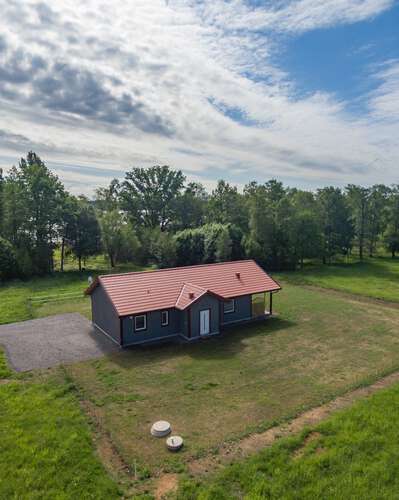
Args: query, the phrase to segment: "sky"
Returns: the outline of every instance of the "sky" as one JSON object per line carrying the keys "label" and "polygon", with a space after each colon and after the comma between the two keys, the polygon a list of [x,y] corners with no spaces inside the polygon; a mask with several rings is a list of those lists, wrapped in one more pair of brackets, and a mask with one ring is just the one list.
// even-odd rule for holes
{"label": "sky", "polygon": [[210,191],[221,177],[240,188],[253,179],[261,183],[275,177],[290,186],[311,189],[329,185],[399,183],[399,2],[394,0],[128,0],[99,1],[53,0],[48,2],[33,0],[0,0],[0,166],[6,171],[30,150],[36,151],[72,192],[91,196],[97,187],[108,185],[112,178],[122,178],[129,168],[165,164],[183,171],[189,181],[201,181]]}

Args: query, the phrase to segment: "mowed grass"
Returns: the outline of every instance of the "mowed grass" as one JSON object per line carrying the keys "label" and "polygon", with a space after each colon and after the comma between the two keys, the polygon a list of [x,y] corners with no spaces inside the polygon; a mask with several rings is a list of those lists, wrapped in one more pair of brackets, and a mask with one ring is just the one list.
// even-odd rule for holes
{"label": "mowed grass", "polygon": [[[210,340],[190,345],[166,345],[132,349],[109,358],[72,365],[67,368],[69,374],[94,408],[101,425],[110,436],[118,450],[128,464],[137,466],[138,473],[143,477],[159,470],[181,470],[186,460],[216,450],[223,441],[236,439],[251,432],[262,430],[309,407],[315,406],[356,386],[369,383],[385,374],[399,369],[399,309],[360,301],[343,299],[336,295],[286,285],[275,297],[275,310],[278,316],[254,325],[238,327]],[[149,433],[150,425],[159,418],[171,421],[173,432],[185,437],[185,447],[179,455],[172,455],[166,451],[164,441],[152,438]]]}
{"label": "mowed grass", "polygon": [[338,413],[313,429],[309,429],[295,437],[283,439],[272,447],[243,462],[238,462],[226,468],[212,479],[208,478],[203,483],[196,481],[187,481],[183,483],[177,496],[181,500],[228,500],[236,498],[301,499],[392,499],[398,497],[399,483],[399,384],[353,405],[350,409]]}
{"label": "mowed grass", "polygon": [[118,498],[119,490],[116,484],[108,475],[95,454],[89,426],[82,413],[72,388],[61,379],[56,381],[48,377],[47,380],[12,381],[0,386],[0,499],[78,499]]}
{"label": "mowed grass", "polygon": [[386,257],[378,257],[374,258],[367,258],[362,262],[358,261],[346,263],[341,263],[333,265],[308,265],[301,271],[281,273],[281,277],[285,280],[297,285],[306,284],[319,286],[389,301],[395,301],[399,302],[399,259],[394,259]]}

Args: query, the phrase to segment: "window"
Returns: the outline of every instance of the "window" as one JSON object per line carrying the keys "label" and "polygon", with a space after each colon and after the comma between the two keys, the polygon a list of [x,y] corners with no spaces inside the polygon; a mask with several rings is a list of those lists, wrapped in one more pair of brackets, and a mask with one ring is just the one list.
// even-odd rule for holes
{"label": "window", "polygon": [[161,314],[161,326],[168,326],[169,322],[169,311],[162,311]]}
{"label": "window", "polygon": [[135,331],[137,331],[146,330],[147,326],[146,323],[147,323],[146,319],[146,315],[139,315],[134,317],[134,325]]}
{"label": "window", "polygon": [[231,313],[233,313],[235,310],[235,303],[234,299],[232,299],[224,301],[223,308],[223,310],[224,314]]}

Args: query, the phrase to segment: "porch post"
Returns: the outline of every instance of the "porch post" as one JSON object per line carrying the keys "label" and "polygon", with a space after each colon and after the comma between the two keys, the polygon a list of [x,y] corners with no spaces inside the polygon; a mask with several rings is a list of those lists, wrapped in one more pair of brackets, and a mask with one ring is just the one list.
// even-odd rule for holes
{"label": "porch post", "polygon": [[270,315],[272,315],[273,301],[272,297],[273,295],[270,291],[270,298],[269,311]]}

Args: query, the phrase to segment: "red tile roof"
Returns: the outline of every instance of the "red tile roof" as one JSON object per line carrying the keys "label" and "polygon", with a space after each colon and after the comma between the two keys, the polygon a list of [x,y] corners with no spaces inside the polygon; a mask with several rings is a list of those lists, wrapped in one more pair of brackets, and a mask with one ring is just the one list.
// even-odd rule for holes
{"label": "red tile roof", "polygon": [[190,283],[185,283],[182,287],[178,297],[175,304],[175,308],[182,310],[186,309],[189,305],[193,303],[208,292],[206,288],[199,287]]}
{"label": "red tile roof", "polygon": [[280,285],[276,282],[252,260],[239,261],[164,269],[151,272],[137,272],[99,276],[85,293],[90,295],[97,285],[102,285],[115,307],[119,316],[131,315],[155,310],[173,308],[184,309],[202,295],[206,293],[211,293],[225,299],[256,293],[276,291],[280,290]]}

